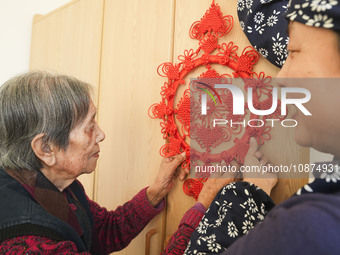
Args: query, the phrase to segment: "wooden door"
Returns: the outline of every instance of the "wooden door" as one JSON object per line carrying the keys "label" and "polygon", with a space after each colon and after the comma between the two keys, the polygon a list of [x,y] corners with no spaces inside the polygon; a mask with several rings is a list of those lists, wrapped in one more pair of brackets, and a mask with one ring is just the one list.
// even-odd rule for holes
{"label": "wooden door", "polygon": [[[98,105],[98,122],[106,134],[106,139],[101,145],[101,153],[95,175],[86,176],[81,178],[88,195],[110,210],[132,198],[140,189],[152,183],[157,173],[161,158],[158,152],[164,141],[160,132],[159,121],[150,119],[147,114],[150,105],[161,100],[160,89],[165,80],[157,75],[157,66],[165,61],[177,62],[177,56],[183,54],[184,49],[197,48],[197,41],[189,38],[189,29],[192,23],[200,19],[211,4],[211,0],[150,0],[146,1],[134,0],[119,1],[111,0],[76,0],[44,16],[36,16],[33,23],[31,58],[31,69],[44,69],[53,70],[72,75],[90,83],[95,87],[95,100]],[[151,237],[151,254],[159,254],[165,236],[170,236],[176,229],[185,211],[195,203],[193,199],[185,195],[182,190],[182,182],[178,181],[168,198],[166,211],[152,221],[146,228],[128,247],[118,254],[144,254],[145,244],[145,235],[155,228],[157,233]],[[295,145],[292,130],[282,130],[276,129],[272,136],[262,149],[273,162],[308,162],[308,152]],[[236,0],[217,1],[225,15],[229,14],[234,17],[234,27],[225,40],[234,41],[239,47],[239,52],[250,44],[237,21]],[[272,195],[274,201],[279,202],[289,197],[305,180],[282,179]],[[255,71],[265,71],[267,75],[275,76],[278,70],[262,57],[255,67]],[[201,69],[191,73],[189,78],[201,74]],[[223,67],[216,66],[217,71]]]}
{"label": "wooden door", "polygon": [[[175,19],[174,48],[174,58],[177,62],[177,56],[182,55],[185,49],[198,49],[198,41],[194,40],[189,37],[189,29],[194,22],[200,20],[212,3],[212,0],[176,0]],[[261,149],[270,160],[272,164],[279,163],[294,163],[300,162],[309,163],[309,150],[303,149],[295,144],[293,136],[293,129],[276,128],[271,131],[272,139],[266,142]],[[184,182],[177,182],[174,188],[168,197],[168,204],[166,222],[166,240],[175,232],[182,217],[187,210],[195,203],[194,199],[185,195],[182,188]],[[222,38],[222,42],[227,42],[232,41],[239,47],[237,53],[240,55],[243,49],[251,44],[243,32],[238,21],[237,10],[237,0],[229,0],[227,1],[215,1],[221,8],[223,15],[232,15],[234,19],[234,24],[231,32]],[[300,187],[308,180],[305,179],[280,179],[279,183],[273,191],[271,195],[273,199],[276,203],[283,201],[292,195]],[[254,68],[255,72],[265,71],[266,75],[275,76],[279,69],[273,65],[262,56]],[[203,72],[203,69],[199,68],[186,77],[186,81],[196,77]],[[213,67],[221,73],[227,73],[231,74],[231,69],[217,65]],[[182,93],[185,87],[179,92]]]}
{"label": "wooden door", "polygon": [[[60,73],[74,76],[94,86],[94,99],[97,103],[97,98],[99,86],[99,78],[101,45],[103,12],[103,0],[75,0],[46,15],[36,15],[33,21],[32,32],[30,70],[47,70],[56,71]],[[93,199],[94,174],[80,176],[79,179],[84,186],[89,197]]]}
{"label": "wooden door", "polygon": [[[151,184],[154,180],[159,168],[161,157],[158,152],[160,147],[164,144],[160,131],[159,121],[150,119],[148,115],[148,109],[150,105],[160,100],[160,89],[163,84],[163,79],[157,75],[157,68],[160,63],[171,60],[173,44],[172,39],[174,1],[170,0],[163,1],[155,0],[142,1],[138,0],[119,1],[111,0],[105,0],[105,7],[104,26],[99,98],[99,124],[106,134],[106,138],[101,147],[101,154],[98,165],[96,192],[96,198],[100,205],[113,209],[129,200],[141,189]],[[161,250],[161,242],[164,238],[162,231],[164,230],[164,214],[161,214],[151,221],[144,231],[132,241],[130,245],[118,254],[144,254],[146,234],[152,229],[156,229],[156,233],[151,239],[151,254],[159,254]]]}

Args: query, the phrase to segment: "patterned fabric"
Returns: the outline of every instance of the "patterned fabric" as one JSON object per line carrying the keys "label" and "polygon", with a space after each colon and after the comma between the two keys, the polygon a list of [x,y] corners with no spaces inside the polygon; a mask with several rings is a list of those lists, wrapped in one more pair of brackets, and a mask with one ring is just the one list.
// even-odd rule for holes
{"label": "patterned fabric", "polygon": [[262,190],[253,184],[245,182],[235,182],[227,185],[219,192],[196,229],[192,234],[185,254],[217,254],[222,252],[225,250],[236,240],[247,233],[251,229],[259,222],[263,220],[268,211],[274,206],[274,204],[270,197]]}
{"label": "patterned fabric", "polygon": [[288,4],[288,0],[238,0],[237,8],[240,24],[244,32],[253,46],[261,55],[269,60],[273,64],[281,68],[288,55],[287,46],[289,39],[287,32],[288,20],[297,21],[309,26],[320,27],[331,29],[336,31],[340,31],[340,6],[338,0],[291,0]]}
{"label": "patterned fabric", "polygon": [[0,241],[19,236],[33,235],[46,237],[56,241],[69,240],[75,243],[79,251],[90,251],[94,254],[100,254],[98,235],[95,231],[93,217],[88,204],[83,188],[79,182],[75,181],[61,193],[41,172],[20,170],[22,172],[0,170]]}
{"label": "patterned fabric", "polygon": [[77,218],[75,214],[69,206],[66,196],[58,190],[56,186],[51,183],[40,171],[27,170],[23,169],[24,170],[5,170],[8,174],[18,181],[28,192],[36,202],[42,206],[46,211],[69,224],[77,231],[78,235],[83,235],[83,230],[79,223]]}
{"label": "patterned fabric", "polygon": [[1,243],[0,248],[0,253],[6,255],[23,255],[32,254],[57,255],[55,254],[62,255],[74,254],[83,255],[90,255],[90,252],[85,252],[79,253],[75,244],[70,241],[56,242],[48,238],[37,236],[20,236],[22,237],[13,238],[5,241]]}
{"label": "patterned fabric", "polygon": [[270,211],[263,222],[251,231],[245,236],[236,241],[227,251],[222,253],[224,255],[233,254],[231,255],[251,254],[255,255],[270,254],[280,255],[293,254],[306,254],[310,255],[331,254],[340,254],[340,237],[339,233],[340,225],[340,172],[339,161],[334,161],[325,163],[316,164],[314,174],[316,178],[302,188],[291,198],[283,202]]}
{"label": "patterned fabric", "polygon": [[[93,216],[94,226],[98,233],[101,250],[106,254],[122,249],[128,245],[134,237],[138,235],[153,217],[160,213],[164,208],[165,203],[164,199],[157,208],[152,207],[146,196],[146,188],[138,193],[132,200],[119,207],[114,211],[108,211],[86,197],[90,210]],[[0,245],[0,254],[79,254],[91,254],[87,252],[80,253],[75,243],[70,241],[57,241],[44,237],[31,235],[29,236],[25,235],[4,240]],[[26,184],[27,188],[31,187],[31,195],[40,193],[39,189],[42,185],[35,186]],[[65,211],[72,211],[76,210],[74,204],[67,204]],[[63,198],[67,197],[67,194],[60,193]],[[43,194],[40,194],[39,200],[41,201]],[[39,183],[37,177],[34,182]],[[55,201],[56,205],[59,202]],[[64,192],[70,192],[66,190]]]}
{"label": "patterned fabric", "polygon": [[[237,184],[230,184],[222,189],[227,191],[225,196],[217,196],[191,237],[188,247],[185,254],[194,254],[198,255],[211,254],[230,254],[235,255],[242,254],[274,254],[278,255],[289,254],[307,254],[311,255],[322,254],[340,254],[340,237],[338,233],[340,226],[340,161],[317,163],[314,168],[315,179],[301,189],[291,198],[272,209],[273,205],[259,205],[265,201],[266,197],[262,195],[262,199],[256,194],[259,190],[255,188],[255,192],[249,188],[245,188]],[[305,230],[308,229],[308,234],[304,235]],[[236,204],[234,201],[237,194]]]}
{"label": "patterned fabric", "polygon": [[256,255],[262,255],[267,254],[274,255],[301,254],[305,255],[340,254],[340,237],[339,233],[340,225],[340,191],[329,194],[325,194],[316,192],[293,197],[281,203],[270,211],[263,222],[259,224],[246,235],[234,242],[223,255],[245,255],[249,254]]}
{"label": "patterned fabric", "polygon": [[309,194],[314,192],[327,194],[337,192],[335,191],[340,191],[340,160],[335,160],[331,162],[322,162],[315,164],[313,173],[314,177],[314,180],[307,184],[296,192],[295,196],[299,196],[303,194]]}
{"label": "patterned fabric", "polygon": [[287,32],[288,22],[283,16],[287,9],[288,0],[238,0],[237,7],[238,15],[241,27],[252,45],[259,53],[273,64],[279,67],[282,67],[288,55],[287,46],[289,40]]}
{"label": "patterned fabric", "polygon": [[[97,228],[103,238],[100,238],[102,245],[114,245],[116,246],[109,249],[112,251],[121,249],[129,243],[129,240],[123,240],[127,237],[125,233],[112,233],[112,231],[122,229],[117,226],[125,222],[124,214],[128,213],[131,208],[138,204],[137,208],[142,209],[143,216],[147,215],[147,219],[142,218],[141,227],[147,223],[147,220],[155,214],[155,210],[148,205],[147,202],[144,190],[143,190],[130,201],[115,211],[116,217],[115,223],[104,224],[110,219],[104,215],[108,212],[103,208],[98,209],[97,204],[89,200],[90,207],[94,214],[96,223],[96,227],[102,225],[102,228]],[[44,237],[34,236],[21,236],[23,237],[13,238],[5,241],[0,244],[0,254],[12,255],[37,254],[56,254],[61,255],[72,254],[91,255],[88,252],[78,253],[77,249],[74,243],[69,241],[56,242]],[[185,213],[176,232],[169,241],[168,245],[162,254],[174,254],[178,255],[183,253],[186,248],[190,238],[191,234],[198,225],[204,214],[196,205]],[[127,222],[133,222],[130,224],[136,224],[141,221],[137,219],[127,220]],[[115,235],[115,242],[108,240],[110,235]],[[116,228],[113,227],[109,228],[104,226],[116,224]],[[161,210],[164,206],[164,201],[161,206]],[[118,215],[120,215],[120,220]]]}
{"label": "patterned fabric", "polygon": [[338,0],[291,0],[288,6],[288,10],[286,14],[286,18],[290,20],[299,22],[308,26],[310,26],[326,28],[338,31],[340,30],[340,6]]}

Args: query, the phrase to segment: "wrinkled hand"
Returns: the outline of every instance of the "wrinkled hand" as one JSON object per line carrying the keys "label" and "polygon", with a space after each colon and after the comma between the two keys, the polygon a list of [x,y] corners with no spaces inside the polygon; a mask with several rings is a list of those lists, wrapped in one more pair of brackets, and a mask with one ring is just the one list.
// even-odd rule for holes
{"label": "wrinkled hand", "polygon": [[[263,190],[269,195],[270,195],[272,189],[276,184],[278,182],[278,178],[277,174],[269,172],[262,174],[263,178],[251,176],[251,174],[247,172],[243,173],[243,181],[249,182],[254,184],[259,187]],[[252,137],[250,140],[249,149],[244,162],[244,166],[259,166],[263,165],[262,166],[266,165],[269,166],[267,157],[264,156],[258,149],[258,144],[255,138]]]}
{"label": "wrinkled hand", "polygon": [[180,173],[180,179],[183,180],[188,172],[190,170],[185,170],[183,169],[179,170],[178,168],[181,163],[186,159],[185,153],[167,158],[163,158],[160,167],[156,180],[146,191],[146,195],[152,206],[156,206],[168,193],[172,188],[174,184],[176,178]]}
{"label": "wrinkled hand", "polygon": [[[229,172],[223,173],[216,172],[212,174],[211,174],[208,180],[205,182],[203,187],[198,197],[197,202],[201,203],[207,210],[210,205],[211,203],[214,199],[219,191],[226,185],[236,180],[236,173],[227,173]],[[236,163],[231,161],[231,165],[236,165]],[[221,161],[221,165],[226,162]]]}

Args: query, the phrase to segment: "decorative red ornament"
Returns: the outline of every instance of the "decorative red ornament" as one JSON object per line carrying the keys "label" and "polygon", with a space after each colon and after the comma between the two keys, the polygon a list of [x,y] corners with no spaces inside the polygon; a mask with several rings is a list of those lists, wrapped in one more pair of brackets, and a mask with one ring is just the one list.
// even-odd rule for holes
{"label": "decorative red ornament", "polygon": [[[156,119],[161,119],[161,130],[164,139],[169,140],[160,150],[160,154],[164,157],[169,157],[185,151],[187,157],[181,167],[188,168],[195,165],[198,160],[207,165],[224,160],[228,165],[232,160],[236,160],[239,164],[243,164],[245,156],[248,150],[250,137],[254,136],[260,145],[271,138],[269,132],[272,127],[265,125],[258,128],[245,128],[242,137],[233,139],[234,146],[229,149],[216,154],[211,154],[211,149],[222,143],[231,141],[233,135],[241,134],[243,127],[217,128],[212,129],[206,119],[200,119],[200,112],[190,112],[190,102],[190,90],[186,89],[178,104],[174,106],[175,95],[179,86],[187,84],[184,79],[188,73],[200,66],[205,66],[207,70],[198,77],[201,78],[219,78],[232,79],[229,74],[220,74],[210,65],[217,64],[231,68],[233,77],[248,78],[245,83],[244,88],[252,87],[256,94],[253,98],[255,109],[269,109],[271,105],[271,77],[267,76],[262,72],[258,74],[253,71],[253,67],[259,59],[259,54],[250,46],[245,48],[240,56],[237,53],[238,47],[232,42],[219,44],[217,40],[231,31],[233,24],[233,17],[229,15],[223,16],[219,6],[213,1],[210,7],[200,21],[196,21],[191,27],[189,34],[191,38],[199,40],[199,46],[197,50],[186,50],[178,58],[180,62],[176,64],[168,62],[161,64],[157,71],[160,76],[168,78],[161,90],[162,101],[152,105],[149,110],[149,117]],[[195,176],[201,178],[193,179],[189,178],[184,182],[183,187],[184,192],[196,200],[208,176]],[[209,104],[209,110],[219,112],[217,108],[222,106],[224,111],[232,112],[232,97],[230,93],[226,93],[220,96],[224,106]],[[190,156],[190,147],[185,140],[188,136],[200,145],[202,151],[191,150],[191,160]],[[234,121],[242,121],[245,117],[229,114],[228,117]],[[190,119],[201,120],[200,124],[190,127]],[[278,108],[270,117],[281,119]],[[251,119],[261,118],[256,115],[250,114]],[[264,95],[268,97],[260,102],[260,97]],[[179,124],[180,128],[176,125],[175,118]]]}

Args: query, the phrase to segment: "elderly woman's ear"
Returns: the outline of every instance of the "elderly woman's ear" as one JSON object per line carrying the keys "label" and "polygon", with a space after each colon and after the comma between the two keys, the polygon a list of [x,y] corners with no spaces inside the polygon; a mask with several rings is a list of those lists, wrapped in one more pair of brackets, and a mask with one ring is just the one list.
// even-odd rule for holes
{"label": "elderly woman's ear", "polygon": [[44,139],[45,135],[44,133],[40,133],[34,137],[31,143],[32,150],[33,150],[35,154],[40,160],[43,164],[43,165],[51,167],[51,166],[55,165],[56,161],[56,157],[55,152],[56,147]]}

